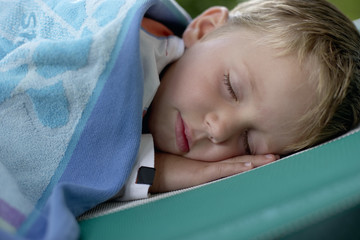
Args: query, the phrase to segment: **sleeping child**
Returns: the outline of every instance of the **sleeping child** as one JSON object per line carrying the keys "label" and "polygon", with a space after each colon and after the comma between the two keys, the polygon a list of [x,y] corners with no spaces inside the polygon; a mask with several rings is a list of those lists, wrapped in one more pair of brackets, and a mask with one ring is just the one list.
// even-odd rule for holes
{"label": "sleeping child", "polygon": [[[155,155],[155,178],[149,192],[161,192],[185,188],[242,172],[273,161],[284,155],[309,147],[341,134],[358,125],[360,113],[359,51],[360,37],[352,22],[326,1],[276,1],[250,1],[240,4],[229,13],[225,7],[212,7],[193,20],[186,29],[183,35],[185,49],[182,55],[183,43],[164,26],[150,19],[144,19],[141,40],[142,53],[154,53],[161,73],[160,84],[149,110],[144,119],[144,128],[153,138],[156,150]],[[171,57],[178,60],[164,68],[164,58]],[[150,31],[166,32],[167,37],[155,37]],[[152,80],[159,84],[157,74]],[[163,56],[156,55],[162,50]],[[137,181],[133,174],[132,181]]]}
{"label": "sleeping child", "polygon": [[91,1],[87,0],[0,1],[0,184],[0,239],[75,239],[80,237],[76,217],[108,199],[129,200],[145,198],[151,193],[165,192],[194,186],[243,172],[275,161],[281,157],[310,147],[342,134],[358,125],[360,117],[360,36],[352,22],[325,0],[251,0],[240,4],[231,11],[223,7],[211,7],[192,21],[174,1],[162,0]]}

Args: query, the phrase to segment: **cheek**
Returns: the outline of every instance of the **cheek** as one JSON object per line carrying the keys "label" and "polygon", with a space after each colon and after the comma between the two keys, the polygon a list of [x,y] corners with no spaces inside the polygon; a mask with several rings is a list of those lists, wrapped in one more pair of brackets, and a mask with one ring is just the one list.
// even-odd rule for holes
{"label": "cheek", "polygon": [[204,81],[201,76],[192,76],[190,80],[190,78],[183,79],[177,83],[172,86],[173,88],[169,95],[178,101],[180,101],[188,106],[186,107],[200,107],[209,104],[214,97],[215,99],[215,92],[214,88]]}

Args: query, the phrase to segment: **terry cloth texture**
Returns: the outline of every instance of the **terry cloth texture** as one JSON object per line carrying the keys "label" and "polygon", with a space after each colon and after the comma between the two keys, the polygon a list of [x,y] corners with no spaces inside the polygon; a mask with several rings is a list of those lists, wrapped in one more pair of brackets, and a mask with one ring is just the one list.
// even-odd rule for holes
{"label": "terry cloth texture", "polygon": [[165,23],[170,22],[169,27],[176,33],[181,33],[188,22],[186,14],[172,1],[143,0],[103,0],[99,1],[87,0],[14,0],[12,1],[0,1],[0,181],[1,185],[0,198],[0,239],[76,239],[79,235],[79,230],[76,220],[76,216],[115,195],[126,181],[136,158],[141,134],[143,82],[143,77],[139,49],[139,30],[141,21],[145,13]]}

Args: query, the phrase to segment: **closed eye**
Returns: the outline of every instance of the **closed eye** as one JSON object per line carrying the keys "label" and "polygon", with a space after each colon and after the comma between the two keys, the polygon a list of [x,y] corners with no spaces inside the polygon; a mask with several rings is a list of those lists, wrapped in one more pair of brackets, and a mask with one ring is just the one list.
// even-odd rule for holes
{"label": "closed eye", "polygon": [[244,139],[243,144],[244,142],[244,148],[247,155],[252,155],[252,151],[251,151],[248,139],[249,139],[248,136],[248,131],[247,129],[244,133]]}
{"label": "closed eye", "polygon": [[226,87],[228,92],[232,99],[235,99],[233,100],[238,101],[238,97],[237,97],[235,92],[233,88],[231,83],[230,74],[228,73],[226,74],[224,74],[224,76],[223,81]]}

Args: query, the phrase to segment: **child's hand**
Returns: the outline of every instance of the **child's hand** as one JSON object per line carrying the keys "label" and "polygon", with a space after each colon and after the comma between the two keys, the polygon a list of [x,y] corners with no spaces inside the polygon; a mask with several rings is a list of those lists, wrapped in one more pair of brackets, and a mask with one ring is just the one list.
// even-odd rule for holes
{"label": "child's hand", "polygon": [[243,172],[247,171],[253,168],[267,164],[278,159],[280,157],[272,154],[266,155],[246,155],[216,162],[207,162],[194,160],[170,154],[164,153],[156,152],[155,159],[155,165],[156,171],[154,181],[149,191],[153,193],[172,191],[194,186]]}

